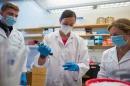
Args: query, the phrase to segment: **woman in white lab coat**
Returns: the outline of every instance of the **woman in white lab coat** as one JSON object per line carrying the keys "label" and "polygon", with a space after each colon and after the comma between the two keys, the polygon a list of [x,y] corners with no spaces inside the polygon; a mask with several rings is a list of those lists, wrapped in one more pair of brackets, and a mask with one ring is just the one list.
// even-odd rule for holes
{"label": "woman in white lab coat", "polygon": [[130,20],[122,18],[123,19],[119,19],[115,21],[110,25],[108,29],[110,33],[112,41],[115,46],[109,49],[104,52],[102,57],[101,66],[100,70],[98,74],[98,77],[103,78],[108,78],[120,80],[126,81],[130,81]]}
{"label": "woman in white lab coat", "polygon": [[[2,5],[0,15],[1,13],[0,26],[0,67],[1,67],[0,71],[1,75],[0,73],[0,79],[2,79],[2,82],[0,84],[2,86],[18,86],[20,83],[20,76],[23,68],[26,72],[26,68],[25,64],[26,62],[26,58],[27,48],[25,46],[24,42],[24,38],[22,34],[16,29],[13,28],[13,26],[16,22],[16,19],[18,15],[19,9],[17,6],[11,3],[6,3]],[[24,64],[24,68],[23,66]]]}
{"label": "woman in white lab coat", "polygon": [[[75,34],[71,31],[76,20],[76,16],[74,12],[70,10],[65,10],[62,14],[60,20],[61,26],[60,30],[53,32],[47,35],[44,39],[44,41],[45,45],[40,45],[38,49],[38,50],[40,53],[40,58],[38,55],[38,57],[35,61],[35,66],[39,66],[44,65],[47,67],[47,81],[46,86],[82,86],[82,77],[86,72],[89,68],[87,60],[89,56],[88,53],[87,47],[85,44],[84,40]],[[52,55],[47,55],[52,52],[54,54]]]}

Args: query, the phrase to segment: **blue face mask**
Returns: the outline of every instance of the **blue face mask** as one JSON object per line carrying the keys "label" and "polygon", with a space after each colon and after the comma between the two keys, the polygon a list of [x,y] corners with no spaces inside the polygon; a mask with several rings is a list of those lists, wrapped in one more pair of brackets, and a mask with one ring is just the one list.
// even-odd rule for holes
{"label": "blue face mask", "polygon": [[123,35],[118,35],[120,36],[111,36],[112,41],[114,45],[117,45],[115,46],[119,47],[123,46],[127,44],[127,41],[124,40]]}
{"label": "blue face mask", "polygon": [[11,16],[7,16],[5,19],[5,23],[9,26],[13,26],[16,22],[16,18],[15,18]]}

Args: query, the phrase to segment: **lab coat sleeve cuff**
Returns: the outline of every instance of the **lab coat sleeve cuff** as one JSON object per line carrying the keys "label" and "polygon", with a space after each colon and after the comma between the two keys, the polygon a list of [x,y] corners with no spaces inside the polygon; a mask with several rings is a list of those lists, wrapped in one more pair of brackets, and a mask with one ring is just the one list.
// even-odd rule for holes
{"label": "lab coat sleeve cuff", "polygon": [[79,63],[78,65],[79,67],[79,78],[82,78],[83,74],[84,76],[85,74],[89,69],[89,65],[87,65],[83,63]]}

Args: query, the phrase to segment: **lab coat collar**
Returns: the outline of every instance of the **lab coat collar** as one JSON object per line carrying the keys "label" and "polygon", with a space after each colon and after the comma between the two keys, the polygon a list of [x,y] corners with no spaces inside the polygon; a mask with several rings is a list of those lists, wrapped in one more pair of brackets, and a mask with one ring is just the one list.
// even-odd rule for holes
{"label": "lab coat collar", "polygon": [[118,59],[117,54],[116,46],[112,48],[110,53],[113,60],[117,63],[118,63]]}
{"label": "lab coat collar", "polygon": [[70,43],[71,43],[73,38],[74,38],[73,32],[70,33],[70,36],[67,41],[65,45],[64,44],[60,35],[59,31],[60,30],[56,31],[56,37],[61,44],[65,46],[66,46]]}
{"label": "lab coat collar", "polygon": [[[3,38],[8,38],[4,30],[0,28],[0,36],[5,37]],[[17,31],[17,29],[12,29],[10,34],[9,37],[13,34],[11,33],[15,33],[13,32]]]}
{"label": "lab coat collar", "polygon": [[122,58],[119,62],[120,64],[126,61],[130,60],[130,49]]}
{"label": "lab coat collar", "polygon": [[60,36],[59,31],[59,30],[55,32],[56,37],[55,35],[56,39],[56,41],[57,39],[59,43],[63,45],[64,45]]}
{"label": "lab coat collar", "polygon": [[13,30],[13,26],[9,26],[5,25],[0,19],[0,26],[2,30],[3,28],[4,33],[5,31],[6,36],[9,36],[12,30]]}
{"label": "lab coat collar", "polygon": [[0,36],[3,36],[1,37],[7,38],[7,37],[3,29],[0,28]]}
{"label": "lab coat collar", "polygon": [[71,30],[70,36],[67,41],[65,45],[66,46],[71,43],[72,43],[72,41],[74,37],[73,36],[73,32]]}
{"label": "lab coat collar", "polygon": [[[118,61],[117,52],[116,46],[114,47],[113,48],[111,52],[112,56],[111,56],[113,60],[120,64],[126,61],[130,60],[130,50],[124,55],[120,61]],[[112,53],[113,53],[113,54],[112,55]]]}

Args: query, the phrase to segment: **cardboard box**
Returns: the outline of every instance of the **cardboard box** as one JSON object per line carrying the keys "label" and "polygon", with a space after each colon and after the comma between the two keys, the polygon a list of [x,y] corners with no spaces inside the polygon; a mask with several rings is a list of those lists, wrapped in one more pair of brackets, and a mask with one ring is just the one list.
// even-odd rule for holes
{"label": "cardboard box", "polygon": [[46,68],[44,67],[41,68],[35,67],[32,69],[32,74],[46,74]]}
{"label": "cardboard box", "polygon": [[45,86],[46,80],[46,68],[45,67],[39,68],[36,67],[32,69],[32,81],[31,86]]}

